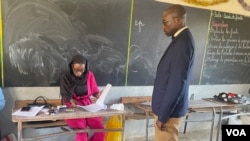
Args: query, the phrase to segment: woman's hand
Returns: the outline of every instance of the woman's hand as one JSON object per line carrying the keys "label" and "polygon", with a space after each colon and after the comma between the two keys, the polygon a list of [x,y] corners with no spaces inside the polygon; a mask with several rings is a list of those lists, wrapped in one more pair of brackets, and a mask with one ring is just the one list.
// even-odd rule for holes
{"label": "woman's hand", "polygon": [[99,98],[101,95],[103,91],[99,91],[95,96],[97,98]]}
{"label": "woman's hand", "polygon": [[77,107],[76,102],[74,99],[70,99],[70,104],[71,102],[72,107],[75,107],[73,108]]}

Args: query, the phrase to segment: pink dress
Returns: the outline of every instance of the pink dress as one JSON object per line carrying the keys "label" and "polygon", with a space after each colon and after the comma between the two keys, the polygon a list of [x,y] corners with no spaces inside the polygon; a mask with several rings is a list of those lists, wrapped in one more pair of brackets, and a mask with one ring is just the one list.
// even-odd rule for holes
{"label": "pink dress", "polygon": [[[102,117],[97,117],[93,118],[88,118],[70,119],[66,119],[65,121],[68,125],[70,128],[77,129],[83,129],[87,127],[87,126],[92,129],[102,129],[104,128],[103,121]],[[78,96],[74,94],[72,98],[77,101],[77,105],[88,105],[92,103],[92,102],[90,98],[91,95],[97,92],[99,92],[95,78],[92,72],[89,71],[88,74],[87,82],[88,94],[84,96]],[[104,141],[105,139],[105,132],[95,132],[91,138],[90,137],[90,141]],[[88,133],[86,133],[82,132],[84,133],[76,133],[75,141],[88,141]],[[64,99],[64,103],[69,107],[71,106],[71,103],[67,102]]]}

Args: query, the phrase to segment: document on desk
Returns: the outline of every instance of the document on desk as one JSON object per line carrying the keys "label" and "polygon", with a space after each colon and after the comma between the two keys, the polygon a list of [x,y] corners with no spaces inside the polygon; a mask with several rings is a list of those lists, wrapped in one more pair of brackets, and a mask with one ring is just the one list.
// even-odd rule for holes
{"label": "document on desk", "polygon": [[149,101],[145,102],[141,103],[141,104],[149,106],[151,106],[151,101]]}
{"label": "document on desk", "polygon": [[32,106],[30,110],[28,111],[21,111],[21,108],[16,111],[17,112],[12,113],[12,115],[23,116],[25,116],[30,117],[35,116],[42,110],[44,106]]}
{"label": "document on desk", "polygon": [[77,106],[80,108],[82,108],[86,110],[91,112],[95,112],[99,111],[103,109],[106,109],[107,107],[104,103],[106,97],[112,86],[111,84],[107,84],[102,93],[100,97],[99,97],[95,103],[88,105],[84,106],[80,105]]}

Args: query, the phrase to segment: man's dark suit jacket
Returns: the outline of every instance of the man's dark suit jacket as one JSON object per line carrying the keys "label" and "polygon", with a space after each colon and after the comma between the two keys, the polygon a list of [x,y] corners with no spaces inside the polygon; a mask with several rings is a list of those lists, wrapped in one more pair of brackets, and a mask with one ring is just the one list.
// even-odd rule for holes
{"label": "man's dark suit jacket", "polygon": [[170,118],[173,117],[178,118],[183,116],[186,114],[188,107],[188,99],[189,101],[188,95],[190,80],[191,73],[194,60],[194,53],[195,51],[193,38],[191,33],[187,27],[178,35],[173,40],[170,44],[160,60],[159,64],[158,64],[156,76],[154,84],[152,99],[152,109],[154,113],[158,116],[158,120],[164,123]]}

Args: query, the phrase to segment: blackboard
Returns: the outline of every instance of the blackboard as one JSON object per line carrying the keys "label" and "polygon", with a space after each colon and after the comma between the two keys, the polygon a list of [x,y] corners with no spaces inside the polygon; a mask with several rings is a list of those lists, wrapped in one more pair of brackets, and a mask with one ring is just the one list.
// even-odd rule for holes
{"label": "blackboard", "polygon": [[[128,77],[128,85],[152,85],[154,80],[158,63],[163,53],[166,49],[171,40],[172,39],[168,37],[163,33],[161,20],[162,16],[162,13],[169,4],[155,2],[151,0],[144,0],[142,6],[142,2],[136,0],[134,4],[133,21],[133,26],[131,42],[131,52],[130,63],[132,64],[129,69],[130,71]],[[204,53],[207,36],[208,27],[209,23],[210,11],[194,8],[186,7],[187,15],[187,24],[193,34],[195,41],[196,50],[194,67],[192,77],[191,84],[199,84],[199,81],[201,72],[202,60]]]}
{"label": "blackboard", "polygon": [[[147,0],[76,0],[72,1],[66,0],[22,0],[18,1],[10,0],[2,0],[3,22],[3,34],[4,60],[3,68],[4,76],[3,81],[5,87],[22,86],[58,86],[60,77],[64,71],[68,70],[68,62],[74,54],[83,54],[89,61],[89,69],[95,73],[96,79],[99,86],[103,86],[109,83],[115,86],[147,86],[153,84],[158,62],[162,54],[170,42],[170,39],[165,36],[161,27],[161,18],[163,10],[170,4]],[[194,67],[191,84],[195,85],[200,84],[204,84],[249,83],[246,77],[246,69],[249,68],[249,63],[234,63],[240,71],[245,71],[240,78],[234,73],[233,78],[237,77],[237,81],[230,81],[233,77],[224,76],[215,72],[224,69],[223,65],[219,65],[212,67],[214,63],[209,61],[209,47],[217,43],[212,41],[211,22],[217,19],[212,15],[213,11],[195,8],[186,7],[187,13],[187,24],[193,34],[195,40],[196,50]],[[233,24],[232,30],[240,24],[237,30],[239,33],[238,37],[248,41],[250,36],[247,33],[243,32],[249,21],[245,16],[243,21],[236,20],[224,21]],[[224,81],[217,81],[221,77],[226,77]],[[224,67],[230,67],[229,63]]]}
{"label": "blackboard", "polygon": [[221,12],[215,11],[211,11],[211,18],[209,28],[208,37],[208,41],[206,47],[202,73],[201,84],[249,84],[250,82],[250,33],[248,29],[250,21],[250,18],[240,15]]}
{"label": "blackboard", "polygon": [[68,69],[68,64],[72,56],[76,54],[83,54],[89,61],[89,69],[94,72],[99,85],[103,86],[109,83],[116,85],[125,85],[125,69],[127,50],[130,7],[132,1],[110,0],[76,0],[72,1],[68,0],[59,0],[55,1],[45,0],[25,0],[17,1],[3,0],[4,43],[5,57],[4,64],[5,79],[4,77],[5,86],[58,86],[61,74]]}

